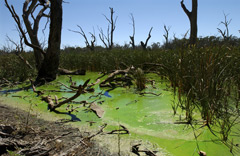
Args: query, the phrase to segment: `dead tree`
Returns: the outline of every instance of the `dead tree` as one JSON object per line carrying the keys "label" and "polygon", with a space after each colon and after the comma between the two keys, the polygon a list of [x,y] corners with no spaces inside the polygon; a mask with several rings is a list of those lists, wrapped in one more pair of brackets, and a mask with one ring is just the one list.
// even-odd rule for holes
{"label": "dead tree", "polygon": [[148,37],[145,42],[145,44],[142,40],[140,43],[143,49],[143,50],[147,50],[147,44],[149,40],[151,37],[151,32],[153,28],[152,26],[149,32]]}
{"label": "dead tree", "polygon": [[[26,31],[24,29],[22,25],[21,20],[15,10],[13,6],[10,7],[7,0],[5,0],[5,4],[12,16],[17,25],[20,32],[23,37],[25,44],[30,47],[33,48],[35,57],[36,67],[38,71],[38,75],[36,79],[36,83],[40,83],[41,80],[47,81],[51,81],[56,79],[57,70],[59,65],[59,61],[60,47],[61,40],[62,18],[62,0],[47,1],[29,0],[25,0],[23,7],[23,14],[22,16]],[[44,51],[39,42],[38,35],[39,23],[43,17],[50,18],[50,29],[48,43],[48,47],[46,51]],[[29,36],[30,42],[28,39]]]}
{"label": "dead tree", "polygon": [[223,15],[224,13],[224,21],[221,21],[219,25],[222,24],[225,26],[225,30],[223,30],[219,28],[217,28],[218,32],[222,35],[223,39],[226,40],[230,38],[232,36],[230,35],[229,34],[229,26],[232,20],[233,19],[228,20],[227,18],[228,14],[227,16],[224,12]]}
{"label": "dead tree", "polygon": [[95,47],[95,45],[96,39],[95,34],[94,34],[90,32],[88,33],[91,35],[92,41],[91,39],[91,44],[90,44],[86,35],[81,26],[77,25],[79,27],[80,31],[78,31],[70,30],[70,29],[68,30],[76,33],[79,33],[81,36],[82,34],[82,36],[85,40],[86,47],[92,51],[94,51]]}
{"label": "dead tree", "polygon": [[190,12],[186,7],[184,3],[184,0],[181,1],[181,6],[184,11],[188,17],[190,22],[190,44],[192,45],[196,44],[197,38],[197,14],[198,4],[198,0],[192,0],[192,11]]}
{"label": "dead tree", "polygon": [[116,22],[118,17],[117,16],[114,20],[113,14],[114,15],[115,12],[114,12],[113,8],[110,7],[110,9],[109,7],[111,15],[110,20],[105,14],[104,16],[108,22],[109,23],[107,31],[107,36],[104,34],[102,28],[99,28],[100,33],[99,36],[100,40],[102,41],[106,48],[110,50],[112,49],[114,44],[113,41],[113,36],[116,26]]}
{"label": "dead tree", "polygon": [[165,39],[165,47],[167,48],[168,47],[169,39],[169,32],[171,28],[169,25],[168,28],[165,24],[164,27],[165,34],[163,35]]}
{"label": "dead tree", "polygon": [[131,12],[130,17],[132,21],[131,26],[132,24],[133,30],[133,35],[131,36],[129,36],[131,41],[130,40],[130,44],[131,44],[133,49],[135,49],[135,22],[133,14]]}

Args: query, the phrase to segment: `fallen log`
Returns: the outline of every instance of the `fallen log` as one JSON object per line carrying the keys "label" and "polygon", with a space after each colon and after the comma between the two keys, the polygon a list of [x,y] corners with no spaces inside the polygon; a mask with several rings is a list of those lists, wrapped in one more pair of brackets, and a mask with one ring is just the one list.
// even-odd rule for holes
{"label": "fallen log", "polygon": [[157,94],[152,92],[140,92],[139,95],[143,96],[147,94],[151,95],[160,96],[162,93]]}
{"label": "fallen log", "polygon": [[86,75],[86,70],[82,69],[79,69],[75,71],[71,71],[66,69],[60,68],[58,68],[58,73],[61,75]]}
{"label": "fallen log", "polygon": [[[123,70],[117,70],[113,72],[110,74],[109,75],[107,78],[108,79],[106,79],[100,83],[100,87],[110,87],[114,86],[110,83],[116,80],[117,81],[126,81],[124,80],[128,81],[129,79],[129,77],[125,79],[121,78],[115,78],[116,76],[121,75],[127,76],[129,73],[133,68],[134,67],[128,67],[127,69]],[[130,79],[131,81],[131,78]]]}
{"label": "fallen log", "polygon": [[105,134],[130,134],[129,130],[124,126],[122,125],[120,125],[121,129],[115,130],[113,130]]}
{"label": "fallen log", "polygon": [[[94,88],[90,88],[92,87],[100,82],[100,79],[96,79],[98,80],[94,83],[90,83],[92,84],[87,85],[85,90],[88,92],[94,92],[95,91]],[[70,88],[74,89],[78,89],[77,85],[76,87],[74,83],[73,82],[70,86]]]}

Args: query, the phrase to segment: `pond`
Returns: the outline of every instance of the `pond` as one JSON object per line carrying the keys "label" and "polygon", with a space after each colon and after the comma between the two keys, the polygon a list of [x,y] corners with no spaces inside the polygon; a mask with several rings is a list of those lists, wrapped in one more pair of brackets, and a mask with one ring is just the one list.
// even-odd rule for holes
{"label": "pond", "polygon": [[[156,88],[149,83],[144,91],[146,94],[143,95],[138,92],[134,86],[128,87],[119,87],[109,91],[109,88],[100,88],[98,84],[94,86],[95,92],[81,95],[73,101],[77,102],[85,100],[89,102],[94,102],[105,112],[101,119],[92,111],[86,107],[82,107],[82,104],[66,104],[57,109],[58,113],[48,111],[46,102],[42,101],[32,90],[17,90],[13,92],[1,95],[1,99],[8,103],[26,110],[29,110],[29,104],[31,104],[31,109],[41,115],[38,115],[46,119],[52,118],[52,120],[65,121],[74,121],[71,124],[85,131],[97,131],[102,124],[107,123],[107,127],[103,131],[110,131],[119,128],[119,125],[124,125],[130,132],[130,134],[120,135],[121,143],[120,144],[123,154],[129,155],[131,151],[131,147],[135,144],[141,143],[143,149],[146,148],[159,151],[156,155],[190,156],[197,156],[198,148],[208,154],[206,155],[215,156],[222,155],[226,156],[231,154],[229,150],[224,144],[219,141],[217,137],[212,134],[207,127],[202,127],[202,129],[200,124],[194,132],[191,125],[181,124],[175,124],[175,122],[184,121],[184,112],[178,110],[176,115],[173,115],[172,104],[174,102],[178,102],[174,98],[173,92],[168,81],[162,80],[155,74],[148,74],[147,79],[155,80],[156,84]],[[36,89],[44,91],[46,95],[55,95],[59,98],[63,97],[67,98],[74,95],[69,89],[59,83],[60,82],[68,86],[70,85],[68,76],[59,76],[57,80],[44,86],[38,88]],[[90,78],[91,82],[95,82],[97,77],[99,77],[98,73],[88,72],[85,76],[72,76],[72,80],[76,81],[77,85],[82,84],[88,79]],[[116,134],[113,139],[108,136],[98,136],[102,143],[116,150],[118,145],[117,136]],[[77,110],[69,114],[66,108],[75,107],[80,106]],[[239,138],[234,137],[234,142],[240,142]],[[194,134],[194,133],[198,136],[197,143]],[[198,117],[199,115],[196,111],[194,116]],[[103,77],[102,80],[107,77]]]}

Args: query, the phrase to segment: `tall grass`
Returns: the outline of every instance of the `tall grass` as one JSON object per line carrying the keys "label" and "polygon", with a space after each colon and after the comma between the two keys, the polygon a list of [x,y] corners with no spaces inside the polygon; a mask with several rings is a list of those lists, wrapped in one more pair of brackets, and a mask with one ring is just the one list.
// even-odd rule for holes
{"label": "tall grass", "polygon": [[[31,77],[35,77],[36,73],[36,70],[33,70],[31,69],[21,60],[13,53],[5,53],[0,55],[0,80],[4,78],[10,81],[17,82],[15,81],[19,81],[21,82]],[[35,62],[33,57],[33,53],[25,53],[21,54],[25,59],[29,61],[29,62],[33,67],[35,66]]]}

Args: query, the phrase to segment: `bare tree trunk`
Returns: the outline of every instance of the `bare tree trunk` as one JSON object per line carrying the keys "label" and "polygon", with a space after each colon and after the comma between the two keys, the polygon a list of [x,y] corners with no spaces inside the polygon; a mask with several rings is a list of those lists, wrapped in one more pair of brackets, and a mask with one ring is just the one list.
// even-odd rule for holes
{"label": "bare tree trunk", "polygon": [[[37,16],[33,19],[34,23],[32,24],[29,19],[29,16],[32,15],[36,8],[38,4],[37,5],[38,0],[30,0],[32,1],[26,0],[23,5],[23,12],[22,17],[31,41],[31,45],[32,44],[40,48],[41,48],[38,38],[38,35],[39,23],[42,17],[43,17],[44,11],[48,9],[49,7],[49,5],[43,5],[44,7],[38,12]],[[42,53],[39,49],[34,48],[34,53],[36,64],[37,71],[38,70],[40,70],[41,64],[44,58],[44,57]],[[30,1],[31,3],[29,7],[29,5]]]}
{"label": "bare tree trunk", "polygon": [[198,4],[198,0],[192,0],[192,11],[190,12],[186,7],[184,4],[184,0],[181,1],[181,6],[184,11],[188,17],[190,22],[190,44],[196,44],[197,38],[197,30],[198,32],[197,25],[197,12]]}
{"label": "bare tree trunk", "polygon": [[62,20],[62,0],[51,0],[51,4],[50,25],[50,31],[48,43],[48,48],[45,56],[40,69],[38,73],[38,76],[36,80],[37,83],[43,81],[41,80],[47,81],[51,81],[55,79],[57,74],[59,63],[60,48],[61,40]]}
{"label": "bare tree trunk", "polygon": [[[23,13],[22,17],[27,31],[25,31],[21,23],[21,20],[15,11],[13,6],[10,7],[7,0],[5,0],[5,6],[7,7],[16,23],[20,33],[21,34],[25,44],[30,47],[33,48],[36,62],[36,66],[38,71],[38,76],[36,80],[36,84],[39,85],[43,84],[46,81],[51,81],[55,79],[58,71],[59,62],[60,48],[61,39],[62,19],[62,0],[47,0],[43,1],[33,0],[25,0],[23,7]],[[47,52],[44,51],[40,45],[37,35],[38,34],[39,24],[42,17],[46,17],[49,18],[49,13],[45,15],[45,11],[50,7],[50,29]],[[28,40],[26,33],[30,37],[31,43]],[[31,20],[28,20],[30,16]],[[37,10],[38,13],[34,12]]]}

